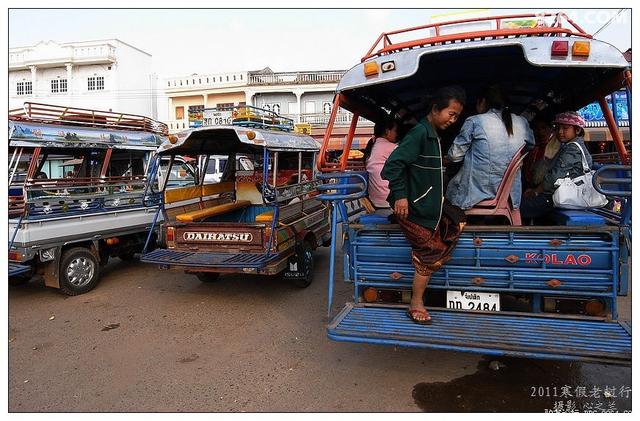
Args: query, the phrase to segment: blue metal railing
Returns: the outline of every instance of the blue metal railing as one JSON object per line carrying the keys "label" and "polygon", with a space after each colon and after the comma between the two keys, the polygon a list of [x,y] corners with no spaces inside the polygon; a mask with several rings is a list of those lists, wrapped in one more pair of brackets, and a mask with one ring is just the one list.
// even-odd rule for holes
{"label": "blue metal railing", "polygon": [[[348,222],[348,216],[344,202],[347,201],[357,200],[366,196],[367,192],[367,180],[365,176],[355,172],[351,173],[329,173],[317,175],[319,179],[327,182],[317,187],[317,190],[322,193],[317,196],[318,200],[332,202],[331,221],[331,236],[330,259],[328,297],[328,317],[330,320],[333,297],[335,269],[336,239],[338,220],[338,212],[340,212],[342,223]],[[348,182],[354,177],[360,179],[363,183],[352,183]]]}

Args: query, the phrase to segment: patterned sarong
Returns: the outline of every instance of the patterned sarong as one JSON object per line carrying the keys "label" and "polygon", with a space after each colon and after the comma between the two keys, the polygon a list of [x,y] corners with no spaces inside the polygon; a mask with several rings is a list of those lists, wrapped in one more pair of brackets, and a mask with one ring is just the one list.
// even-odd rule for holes
{"label": "patterned sarong", "polygon": [[398,218],[397,221],[411,246],[412,246],[412,261],[417,273],[421,275],[430,277],[432,273],[440,269],[443,264],[449,260],[452,251],[457,243],[460,233],[460,224],[449,218],[446,213],[443,213],[441,220],[435,231],[412,222],[407,219],[402,220]]}

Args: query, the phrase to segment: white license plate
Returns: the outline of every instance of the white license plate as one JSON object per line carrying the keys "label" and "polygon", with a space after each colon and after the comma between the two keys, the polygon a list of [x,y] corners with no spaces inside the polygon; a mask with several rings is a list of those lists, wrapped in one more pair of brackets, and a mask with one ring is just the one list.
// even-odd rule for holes
{"label": "white license plate", "polygon": [[495,312],[500,311],[500,294],[496,293],[464,292],[458,291],[447,291],[447,308],[450,309],[464,310],[485,311]]}

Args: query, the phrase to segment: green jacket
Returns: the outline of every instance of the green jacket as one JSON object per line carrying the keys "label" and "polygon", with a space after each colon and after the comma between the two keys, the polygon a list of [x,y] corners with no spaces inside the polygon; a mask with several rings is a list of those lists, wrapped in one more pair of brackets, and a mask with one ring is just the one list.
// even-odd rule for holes
{"label": "green jacket", "polygon": [[391,154],[385,164],[381,173],[382,178],[389,181],[390,195],[386,198],[393,208],[396,199],[408,198],[409,205],[409,220],[427,228],[435,229],[441,219],[443,197],[442,158],[439,140],[433,127],[425,118],[413,127],[402,140],[399,145]]}

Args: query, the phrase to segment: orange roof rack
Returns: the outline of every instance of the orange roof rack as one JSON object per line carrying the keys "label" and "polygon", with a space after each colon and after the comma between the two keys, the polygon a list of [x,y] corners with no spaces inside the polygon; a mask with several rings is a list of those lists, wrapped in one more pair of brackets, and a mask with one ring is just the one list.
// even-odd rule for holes
{"label": "orange roof rack", "polygon": [[[565,14],[561,12],[558,13],[518,14],[465,19],[425,25],[387,32],[381,34],[366,54],[361,60],[363,62],[371,58],[380,56],[403,50],[447,43],[489,39],[495,39],[522,36],[546,36],[553,35],[576,36],[592,38],[592,35],[588,34]],[[495,29],[480,31],[471,31],[442,35],[442,31],[444,27],[479,22],[495,23]],[[516,27],[504,28],[502,24],[504,20],[523,19],[543,19],[549,17],[556,17],[549,27],[543,20],[543,24],[535,27]],[[412,32],[424,31],[425,30],[433,31],[436,35],[409,41],[393,43],[390,37],[401,34],[405,35]],[[562,27],[564,20],[570,27]]]}
{"label": "orange roof rack", "polygon": [[168,135],[168,128],[166,124],[160,122],[147,117],[138,115],[62,106],[39,103],[25,102],[22,108],[9,110],[9,119],[19,121],[31,121],[64,125],[76,125],[101,128],[105,129],[124,130],[145,131],[163,135]]}

